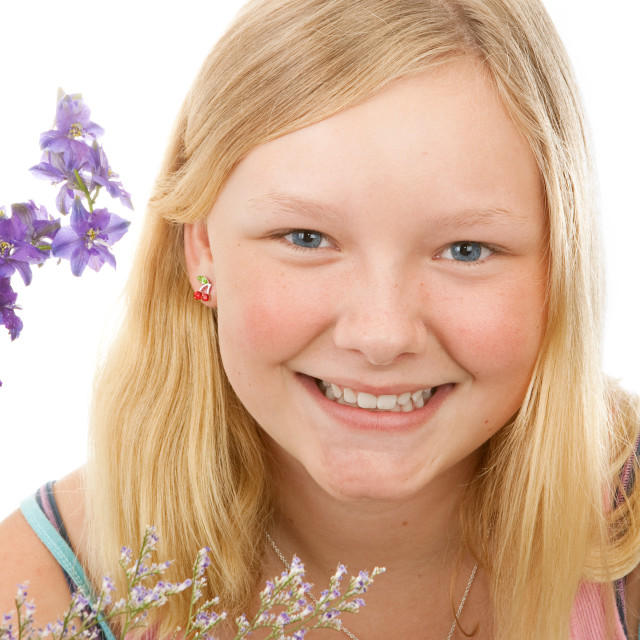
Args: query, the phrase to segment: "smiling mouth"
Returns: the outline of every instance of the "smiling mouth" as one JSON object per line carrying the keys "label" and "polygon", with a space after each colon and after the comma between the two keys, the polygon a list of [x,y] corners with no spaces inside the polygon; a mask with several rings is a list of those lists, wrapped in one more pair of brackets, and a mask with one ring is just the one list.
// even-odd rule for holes
{"label": "smiling mouth", "polygon": [[410,391],[397,395],[381,395],[377,396],[372,394],[355,390],[322,380],[316,379],[316,385],[326,398],[339,404],[367,410],[374,412],[400,412],[409,413],[421,408],[437,393],[438,386]]}

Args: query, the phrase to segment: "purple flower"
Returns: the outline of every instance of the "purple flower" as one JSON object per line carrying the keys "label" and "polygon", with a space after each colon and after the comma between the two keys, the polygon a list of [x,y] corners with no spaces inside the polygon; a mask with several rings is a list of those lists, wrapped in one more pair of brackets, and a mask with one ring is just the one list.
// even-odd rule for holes
{"label": "purple flower", "polygon": [[29,169],[34,176],[48,180],[53,184],[63,183],[56,198],[56,204],[58,211],[65,214],[69,213],[74,199],[84,193],[78,181],[76,170],[85,184],[91,180],[91,176],[84,169],[88,167],[91,148],[84,144],[85,151],[79,154],[77,149],[70,148],[62,152],[45,151],[39,164]]}
{"label": "purple flower", "polygon": [[16,597],[16,604],[21,607],[25,602],[28,594],[27,585],[25,584],[19,584]]}
{"label": "purple flower", "polygon": [[276,626],[283,627],[291,622],[291,617],[285,612],[281,612],[275,622]]}
{"label": "purple flower", "polygon": [[11,205],[12,217],[20,219],[26,225],[26,240],[48,256],[50,251],[50,245],[53,238],[60,227],[60,220],[51,216],[44,206],[37,205],[32,201],[22,203],[15,203]]}
{"label": "purple flower", "polygon": [[340,613],[337,609],[332,609],[322,614],[321,619],[321,620],[325,621],[329,621],[333,619],[339,617]]}
{"label": "purple flower", "polygon": [[54,256],[70,260],[72,273],[77,276],[81,275],[87,266],[96,271],[100,270],[103,264],[107,262],[114,267],[116,263],[115,258],[110,252],[108,248],[123,236],[126,232],[130,223],[105,209],[99,209],[89,213],[85,208],[78,197],[73,202],[70,225],[59,230],[52,242],[52,252]]}
{"label": "purple flower", "polygon": [[76,615],[80,615],[84,610],[91,606],[90,600],[84,595],[79,591],[74,594],[72,601],[71,609],[72,613]]}
{"label": "purple flower", "polygon": [[124,545],[121,549],[120,562],[125,564],[126,565],[130,564],[132,560],[133,554],[132,550],[129,548],[125,546]]}
{"label": "purple flower", "polygon": [[368,586],[370,582],[370,578],[368,572],[364,571],[360,571],[358,577],[355,579],[354,584],[357,590],[361,592],[366,592]]}
{"label": "purple flower", "polygon": [[196,558],[196,562],[194,568],[194,572],[197,578],[202,577],[206,569],[210,566],[211,562],[209,558],[208,553],[210,550],[207,546],[198,551]]}
{"label": "purple flower", "polygon": [[88,187],[90,191],[98,185],[106,188],[111,197],[118,198],[123,205],[133,210],[130,194],[123,188],[122,184],[118,181],[119,175],[111,170],[106,154],[102,147],[95,143],[91,149],[89,161],[93,172],[90,183]]}
{"label": "purple flower", "polygon": [[16,315],[14,310],[20,308],[15,304],[17,297],[17,293],[11,288],[10,279],[6,277],[0,278],[0,323],[7,328],[11,336],[11,340],[15,340],[19,335],[23,327],[21,319]]}
{"label": "purple flower", "polygon": [[40,146],[44,151],[63,152],[71,148],[81,156],[87,152],[86,140],[92,141],[103,134],[104,130],[98,125],[90,120],[90,109],[84,104],[81,94],[64,95],[58,103],[56,117],[56,128],[43,133],[40,138]]}
{"label": "purple flower", "polygon": [[105,593],[110,593],[114,591],[115,591],[115,586],[113,581],[110,577],[106,576],[104,578],[103,576],[102,587],[102,592]]}
{"label": "purple flower", "polygon": [[29,242],[29,230],[27,224],[18,216],[4,217],[4,209],[0,207],[0,278],[10,277],[17,269],[26,285],[30,284],[32,277],[30,265],[44,262],[48,256],[45,252],[39,250]]}

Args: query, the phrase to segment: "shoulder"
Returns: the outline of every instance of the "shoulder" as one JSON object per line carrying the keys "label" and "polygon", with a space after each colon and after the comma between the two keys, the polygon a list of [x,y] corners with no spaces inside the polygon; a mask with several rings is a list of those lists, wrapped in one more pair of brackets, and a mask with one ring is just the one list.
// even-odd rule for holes
{"label": "shoulder", "polygon": [[[19,509],[0,524],[0,615],[4,613],[13,613],[15,622],[15,600],[18,584],[27,584],[28,592],[28,599],[36,602],[35,626],[43,626],[47,623],[53,621],[68,608],[71,599],[70,592],[59,565],[26,521]],[[78,470],[56,483],[54,492],[62,518],[76,553],[83,547],[85,531],[84,506],[85,501],[83,475],[82,470]]]}

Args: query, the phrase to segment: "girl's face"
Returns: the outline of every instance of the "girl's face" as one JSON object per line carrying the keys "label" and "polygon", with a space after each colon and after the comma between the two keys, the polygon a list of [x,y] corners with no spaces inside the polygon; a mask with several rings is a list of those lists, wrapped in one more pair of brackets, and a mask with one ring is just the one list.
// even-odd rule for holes
{"label": "girl's face", "polygon": [[[480,66],[470,61],[454,63],[393,84],[362,104],[254,149],[234,170],[206,222],[207,234],[196,226],[187,233],[187,257],[191,268],[213,278],[221,351],[226,373],[239,398],[271,438],[273,451],[283,471],[315,483],[340,500],[397,499],[414,495],[443,473],[471,469],[477,450],[517,412],[530,380],[545,324],[546,228],[542,186],[534,156],[501,105]],[[323,381],[344,400],[356,400],[356,407],[326,397]]]}

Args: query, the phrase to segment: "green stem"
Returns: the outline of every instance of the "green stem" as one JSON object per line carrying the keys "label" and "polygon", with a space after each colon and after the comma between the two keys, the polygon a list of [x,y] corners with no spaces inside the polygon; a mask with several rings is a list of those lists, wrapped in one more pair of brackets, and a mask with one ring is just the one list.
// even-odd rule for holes
{"label": "green stem", "polygon": [[92,200],[91,195],[86,185],[82,179],[77,169],[74,169],[74,174],[76,178],[77,182],[80,189],[86,196],[88,201],[89,209],[89,213],[93,213],[93,206],[94,202]]}
{"label": "green stem", "polygon": [[193,609],[196,599],[195,597],[197,585],[196,566],[198,566],[194,564],[192,575],[192,591],[190,601],[190,605],[188,618],[187,627],[184,634],[184,638],[187,639],[189,635],[192,631],[192,617]]}
{"label": "green stem", "polygon": [[[271,608],[272,604],[261,599],[261,606],[249,624],[246,631],[237,633],[234,637],[234,640],[240,640],[251,634],[254,630],[262,628],[269,628],[262,625],[258,626],[257,621],[262,613]],[[287,588],[292,580],[291,576],[286,580],[283,583],[276,587],[270,597],[272,602],[279,593]]]}
{"label": "green stem", "polygon": [[73,603],[75,601],[75,597],[73,601],[72,600],[72,605],[67,611],[65,614],[63,621],[62,629],[61,629],[59,638],[61,639],[65,636],[65,632],[68,628],[71,621],[71,612],[73,608]]}
{"label": "green stem", "polygon": [[15,600],[14,600],[18,617],[18,640],[21,640],[24,629],[27,623],[23,621],[22,614],[22,608],[18,601],[17,597]]}

